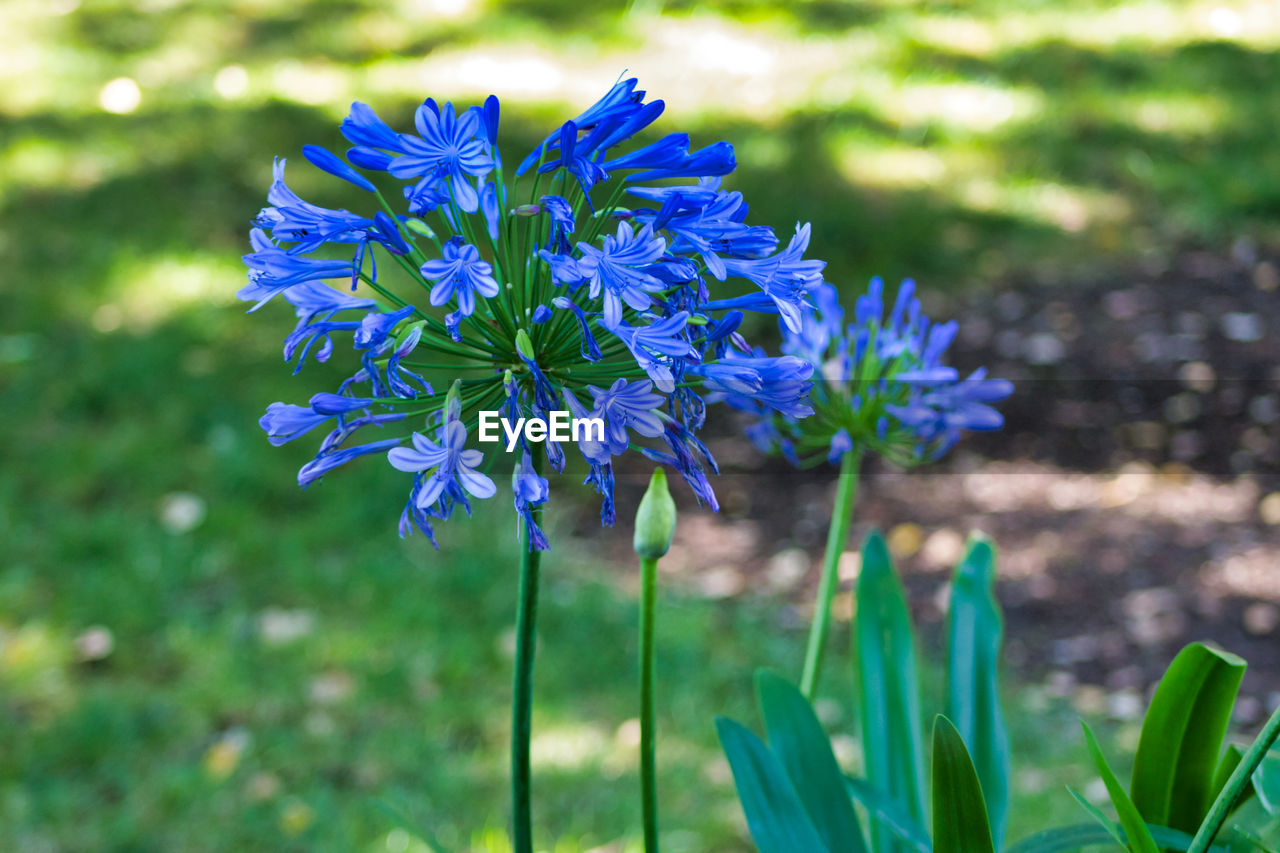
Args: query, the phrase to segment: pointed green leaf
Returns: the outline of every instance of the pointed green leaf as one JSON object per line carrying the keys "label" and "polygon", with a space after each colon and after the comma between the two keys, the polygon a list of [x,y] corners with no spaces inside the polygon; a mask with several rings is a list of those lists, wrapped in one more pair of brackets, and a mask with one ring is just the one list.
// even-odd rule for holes
{"label": "pointed green leaf", "polygon": [[1129,841],[1129,849],[1135,853],[1158,853],[1158,849],[1140,813],[1110,768],[1089,726],[1082,721],[1082,726],[1088,748],[1096,768],[1104,782],[1125,834]]}
{"label": "pointed green leaf", "polygon": [[905,842],[910,848],[918,853],[931,853],[932,847],[928,833],[905,812],[902,806],[887,795],[873,788],[864,780],[845,777],[845,784],[850,796],[865,809],[873,822],[886,828],[899,840]]}
{"label": "pointed green leaf", "polygon": [[1245,670],[1245,662],[1237,656],[1195,642],[1184,648],[1169,666],[1156,691],[1144,719],[1130,787],[1133,802],[1146,821],[1194,833],[1214,800],[1215,773],[1234,702]]}
{"label": "pointed green leaf", "polygon": [[1073,788],[1068,786],[1068,792],[1077,802],[1097,823],[1102,830],[1123,849],[1128,850],[1124,834],[1119,826],[1108,818],[1101,810]]}
{"label": "pointed green leaf", "polygon": [[[916,659],[906,599],[883,538],[875,531],[865,542],[856,593],[857,612],[855,637],[865,769],[868,782],[904,805],[906,812],[914,821],[923,824],[925,811],[923,756]],[[872,827],[872,848],[878,853],[897,853],[905,848],[883,827]]]}
{"label": "pointed green leaf", "polygon": [[715,721],[721,743],[732,770],[738,795],[753,839],[760,853],[827,853],[828,849],[811,823],[797,794],[782,766],[761,740],[748,729],[732,720],[721,717]]}
{"label": "pointed green leaf", "polygon": [[996,845],[1000,845],[1006,827],[1009,797],[1010,747],[999,695],[997,674],[1003,627],[1001,612],[994,594],[995,554],[993,544],[983,536],[971,537],[965,556],[955,570],[950,601],[948,691],[947,715],[954,723],[969,750],[980,780]]}
{"label": "pointed green leaf", "polygon": [[958,731],[945,716],[939,715],[935,720],[933,736],[932,815],[935,853],[994,853],[992,836],[979,780],[971,758]]}
{"label": "pointed green leaf", "polygon": [[795,686],[774,672],[761,671],[756,674],[757,693],[764,718],[770,748],[785,770],[812,823],[831,850],[865,853],[866,848],[860,827],[829,740],[809,703]]}

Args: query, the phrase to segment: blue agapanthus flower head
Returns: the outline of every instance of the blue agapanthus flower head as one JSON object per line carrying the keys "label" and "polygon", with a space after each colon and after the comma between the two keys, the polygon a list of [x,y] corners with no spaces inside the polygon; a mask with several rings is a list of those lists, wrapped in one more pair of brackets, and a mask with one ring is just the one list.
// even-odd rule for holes
{"label": "blue agapanthus flower head", "polygon": [[[330,361],[342,340],[350,340],[351,373],[335,390],[313,396],[307,405],[273,403],[260,421],[271,442],[282,445],[329,427],[316,456],[298,475],[304,487],[352,459],[377,455],[410,477],[400,534],[418,529],[433,540],[435,524],[511,483],[513,503],[532,548],[549,547],[537,519],[551,492],[546,470],[562,471],[575,455],[602,501],[602,521],[613,523],[613,461],[633,450],[678,470],[701,500],[715,507],[715,460],[698,436],[708,403],[730,398],[796,418],[807,415],[813,363],[791,355],[769,357],[738,334],[745,310],[776,314],[798,331],[811,294],[821,290],[823,262],[807,258],[808,226],[800,224],[784,249],[770,226],[749,223],[743,195],[720,186],[736,166],[732,146],[723,141],[697,148],[686,133],[671,132],[645,145],[631,141],[664,111],[628,78],[572,120],[562,123],[508,173],[499,146],[499,103],[493,96],[477,107],[425,100],[413,113],[413,131],[396,130],[367,105],[355,103],[339,129],[351,145],[344,158],[319,145],[303,147],[308,163],[354,187],[355,210],[321,208],[302,199],[286,184],[284,160],[276,160],[267,206],[253,221],[249,283],[238,295],[257,309],[278,297],[294,306],[297,321],[283,348],[297,373],[309,360]],[[561,441],[539,441],[533,432],[486,438],[481,414],[518,421],[553,418],[557,410],[603,425]],[[711,288],[733,277],[750,295],[713,301]],[[905,401],[903,417],[918,422],[935,398]]]}
{"label": "blue agapanthus flower head", "polygon": [[820,367],[822,378],[808,399],[814,416],[799,420],[796,413],[768,403],[758,394],[747,393],[739,373],[722,373],[735,357],[730,356],[717,365],[700,368],[734,406],[762,416],[748,431],[760,447],[779,449],[797,464],[814,464],[824,459],[835,462],[854,449],[872,451],[906,467],[937,459],[949,451],[965,431],[990,431],[1003,427],[1003,417],[991,404],[1010,396],[1014,387],[1007,380],[988,378],[984,367],[964,377],[945,363],[945,355],[957,332],[956,322],[934,323],[924,314],[912,280],[902,283],[886,315],[882,279],[874,278],[866,292],[856,299],[852,318],[847,318],[833,286],[824,283],[808,292],[812,309],[800,313],[798,328],[783,325],[783,351],[795,359]]}

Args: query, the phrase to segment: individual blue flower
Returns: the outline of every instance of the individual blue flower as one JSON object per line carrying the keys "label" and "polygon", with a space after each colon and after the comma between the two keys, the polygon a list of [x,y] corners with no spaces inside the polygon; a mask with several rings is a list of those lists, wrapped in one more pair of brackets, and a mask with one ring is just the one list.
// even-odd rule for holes
{"label": "individual blue flower", "polygon": [[421,273],[425,278],[435,282],[430,292],[430,304],[437,306],[443,305],[455,296],[459,311],[464,316],[470,316],[475,311],[475,294],[490,298],[498,296],[499,286],[493,275],[493,268],[488,262],[481,260],[479,252],[475,246],[463,242],[462,238],[455,236],[443,246],[443,259],[428,261],[421,266]]}
{"label": "individual blue flower", "polygon": [[376,187],[366,178],[361,175],[328,150],[320,146],[312,145],[304,145],[302,151],[307,160],[318,168],[371,193],[376,192]]}
{"label": "individual blue flower", "polygon": [[607,170],[641,169],[645,171],[628,176],[628,181],[654,180],[698,176],[720,176],[733,172],[736,163],[732,146],[725,142],[719,142],[691,154],[688,149],[690,140],[687,134],[677,133],[668,136],[648,146],[604,162],[603,168]]}
{"label": "individual blue flower", "polygon": [[484,176],[494,168],[494,162],[479,134],[483,115],[475,108],[464,110],[461,116],[456,116],[452,103],[446,103],[441,110],[430,98],[415,112],[415,123],[419,136],[401,134],[399,138],[400,148],[404,153],[391,161],[387,171],[396,178],[420,177],[423,185],[438,187],[443,181],[454,194],[459,207],[466,213],[476,213],[479,201],[477,191],[467,178]]}
{"label": "individual blue flower", "polygon": [[825,261],[804,258],[810,239],[810,227],[807,223],[797,226],[795,235],[785,249],[770,258],[727,258],[722,261],[728,275],[742,276],[756,283],[775,304],[788,330],[795,332],[801,328],[801,317],[807,293],[821,283]]}
{"label": "individual blue flower", "polygon": [[402,152],[403,148],[400,135],[379,118],[372,108],[360,102],[355,102],[351,106],[348,116],[342,121],[340,129],[343,135],[356,146],[375,149],[381,149]]}
{"label": "individual blue flower", "polygon": [[575,223],[573,209],[565,198],[558,196],[541,196],[540,204],[550,217],[551,228],[548,240],[544,248],[549,252],[555,255],[568,255],[572,248],[568,238],[575,231]]}
{"label": "individual blue flower", "polygon": [[332,415],[315,412],[311,407],[276,402],[269,405],[265,414],[260,418],[259,423],[272,445],[279,446],[294,440],[302,436],[331,419]]}
{"label": "individual blue flower", "polygon": [[414,313],[413,306],[406,306],[394,312],[371,312],[364,317],[358,331],[354,334],[353,343],[356,349],[380,351],[394,328]]}
{"label": "individual blue flower", "polygon": [[384,451],[399,444],[403,439],[395,438],[370,443],[349,448],[326,448],[314,459],[303,466],[298,472],[297,481],[300,487],[305,488],[321,478],[326,473],[354,459]]}
{"label": "individual blue flower", "polygon": [[578,274],[588,283],[590,297],[603,296],[603,322],[606,328],[613,329],[622,321],[622,303],[638,311],[647,310],[651,303],[649,294],[664,290],[664,283],[649,270],[664,254],[666,242],[646,226],[637,233],[628,222],[620,222],[615,235],[606,235],[601,250],[584,243],[578,244],[583,256],[577,261]]}
{"label": "individual blue flower", "polygon": [[257,310],[273,298],[295,285],[312,282],[349,276],[352,270],[352,262],[311,258],[286,252],[274,246],[261,228],[251,230],[251,243],[254,251],[242,257],[245,264],[250,268],[248,284],[237,292],[239,300],[254,302],[250,312]]}
{"label": "individual blue flower", "polygon": [[338,331],[356,331],[362,322],[354,320],[338,321],[331,319],[340,312],[355,310],[367,311],[376,307],[376,301],[356,297],[318,282],[304,282],[283,290],[282,296],[295,307],[298,322],[294,330],[285,340],[283,351],[285,360],[290,362],[298,353],[298,360],[293,373],[298,373],[317,342],[321,345],[314,355],[319,362],[327,361],[333,350],[332,333]]}
{"label": "individual blue flower", "polygon": [[734,399],[744,397],[762,404],[790,418],[806,418],[814,412],[805,400],[813,384],[808,381],[814,370],[813,364],[792,356],[769,358],[759,354],[753,357],[725,356],[716,363],[691,367],[688,372],[706,377],[706,389],[724,394],[732,403]]}
{"label": "individual blue flower", "polygon": [[674,359],[689,356],[695,351],[682,334],[689,315],[683,311],[675,315],[640,328],[622,324],[611,330],[630,350],[637,363],[654,382],[656,387],[665,393],[671,393],[676,386],[672,366]]}
{"label": "individual blue flower", "polygon": [[398,470],[411,473],[432,471],[425,479],[415,503],[421,509],[437,503],[448,488],[455,483],[473,497],[485,499],[496,495],[496,486],[490,478],[475,469],[484,461],[481,451],[466,449],[467,431],[459,420],[447,418],[440,431],[439,442],[434,442],[417,432],[412,433],[412,448],[396,447],[389,450],[387,456],[392,466]]}
{"label": "individual blue flower", "polygon": [[530,452],[525,449],[519,462],[513,471],[512,480],[512,488],[514,504],[518,517],[529,532],[531,547],[540,550],[550,548],[544,533],[534,517],[534,508],[543,504],[549,499],[549,482],[536,471]]}

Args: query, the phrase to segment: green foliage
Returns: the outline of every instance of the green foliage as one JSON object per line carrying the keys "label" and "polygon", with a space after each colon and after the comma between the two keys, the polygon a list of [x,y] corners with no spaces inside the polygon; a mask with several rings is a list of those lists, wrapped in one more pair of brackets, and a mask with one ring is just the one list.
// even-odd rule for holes
{"label": "green foliage", "polygon": [[842,775],[829,742],[809,703],[795,687],[778,675],[761,671],[756,678],[758,698],[770,744],[796,788],[810,818],[829,849],[857,853],[865,850],[860,826],[844,784]]}
{"label": "green foliage", "polygon": [[954,725],[945,716],[937,716],[933,735],[932,822],[934,832],[934,853],[994,853],[992,835],[978,775],[964,742]]}
{"label": "green foliage", "polygon": [[994,595],[995,567],[995,548],[986,537],[974,536],[954,576],[950,600],[947,716],[954,724],[972,754],[987,807],[995,845],[999,846],[1004,835],[1009,799],[1010,747],[998,690],[998,663],[1003,627],[1002,615]]}
{"label": "green foliage", "polygon": [[1197,830],[1192,844],[1188,849],[1189,853],[1203,853],[1208,850],[1223,828],[1232,812],[1251,789],[1252,776],[1262,765],[1272,747],[1280,736],[1280,709],[1276,709],[1237,764],[1210,807],[1208,813]]}
{"label": "green foliage", "polygon": [[1269,796],[1266,760],[1270,748],[1280,734],[1280,711],[1275,712],[1246,752],[1231,745],[1223,752],[1222,744],[1246,663],[1240,657],[1194,642],[1183,649],[1171,664],[1162,679],[1145,716],[1131,784],[1132,795],[1125,792],[1108,765],[1089,726],[1083,725],[1087,747],[1119,816],[1123,834],[1099,810],[1073,791],[1073,797],[1113,835],[1118,844],[1138,853],[1155,853],[1158,849],[1190,851],[1196,853],[1217,849],[1212,844],[1222,834],[1229,850],[1269,850],[1243,826],[1226,827],[1228,819],[1257,794],[1264,812],[1275,814]]}
{"label": "green foliage", "polygon": [[[905,595],[883,538],[875,532],[865,542],[856,593],[855,653],[865,771],[868,783],[901,803],[912,820],[924,823],[926,793],[924,784],[919,685],[912,630]],[[872,849],[878,853],[898,853],[905,849],[885,827],[872,826]]]}
{"label": "green foliage", "polygon": [[1245,662],[1238,657],[1195,642],[1183,649],[1169,666],[1154,695],[1144,719],[1130,789],[1134,805],[1146,821],[1194,833],[1212,803],[1223,743],[1232,709],[1245,669]]}
{"label": "green foliage", "polygon": [[[1090,755],[1106,787],[1109,796],[1117,812],[1125,836],[1123,842],[1132,853],[1157,853],[1158,849],[1144,821],[1143,817],[1110,768],[1088,724],[1081,723]],[[1100,817],[1096,811],[1092,811],[1095,817]],[[1082,804],[1089,808],[1088,804],[1081,800]]]}
{"label": "green foliage", "polygon": [[[931,850],[994,850],[994,836],[980,776],[962,732],[944,716],[935,721],[931,796],[924,779],[918,678],[913,635],[905,596],[883,538],[874,532],[865,543],[857,590],[856,654],[866,780],[842,778],[831,745],[808,701],[798,689],[776,674],[759,673],[756,686],[769,740],[768,747],[742,726],[720,720],[720,731],[753,837],[759,846],[794,843],[803,833],[795,806],[799,803],[811,829],[830,850],[927,853]],[[988,541],[974,538],[958,568],[950,620],[952,645],[949,697],[981,753],[994,790],[1007,797],[1009,769],[1009,742],[995,685],[1002,620],[992,592],[994,550]],[[865,842],[852,802],[865,808],[871,829],[870,843]],[[929,804],[932,810],[933,842],[924,828]]]}
{"label": "green foliage", "polygon": [[753,838],[761,853],[824,853],[828,850],[814,825],[781,762],[757,736],[736,721],[721,717],[715,721],[721,742],[732,769],[739,798]]}

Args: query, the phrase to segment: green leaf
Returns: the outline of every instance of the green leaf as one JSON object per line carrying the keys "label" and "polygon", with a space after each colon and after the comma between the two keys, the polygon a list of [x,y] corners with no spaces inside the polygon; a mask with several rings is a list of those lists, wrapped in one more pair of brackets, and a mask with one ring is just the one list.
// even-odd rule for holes
{"label": "green leaf", "polygon": [[760,739],[744,726],[730,719],[717,717],[716,725],[721,743],[732,770],[738,795],[753,839],[760,853],[827,853],[828,849],[811,822],[783,767]]}
{"label": "green leaf", "polygon": [[1196,831],[1194,840],[1189,850],[1193,853],[1202,853],[1207,850],[1223,827],[1232,809],[1250,785],[1253,775],[1262,764],[1272,747],[1280,737],[1280,708],[1271,715],[1238,764],[1212,804],[1206,816]]}
{"label": "green leaf", "polygon": [[1106,787],[1112,803],[1117,812],[1120,824],[1129,840],[1129,849],[1136,853],[1158,853],[1158,849],[1152,836],[1135,805],[1123,788],[1109,766],[1089,726],[1082,722],[1082,726],[1088,748],[1094,763]]}
{"label": "green leaf", "polygon": [[[1086,847],[1101,845],[1113,840],[1117,840],[1110,826],[1100,826],[1094,823],[1088,823],[1055,828],[1034,834],[1005,849],[1004,853],[1068,853]],[[1075,791],[1071,791],[1072,795],[1077,797],[1077,802],[1081,799]]]}
{"label": "green leaf", "polygon": [[[1051,829],[1032,835],[1005,849],[1004,853],[1063,853],[1106,844],[1111,840],[1124,846],[1124,837],[1116,825],[1077,792],[1069,788],[1069,792],[1099,823],[1081,824]],[[1192,840],[1188,834],[1162,827],[1147,825],[1157,844],[1164,848],[1179,851],[1187,850]],[[1226,853],[1226,848],[1214,847],[1211,853]]]}
{"label": "green leaf", "polygon": [[[1229,744],[1223,754],[1216,768],[1212,786],[1212,798],[1216,799],[1223,789],[1243,758],[1244,753],[1241,748],[1233,744]],[[1233,813],[1250,801],[1258,793],[1252,779],[1231,809]]]}
{"label": "green leaf", "polygon": [[1272,749],[1266,756],[1251,776],[1252,790],[1256,791],[1260,802],[1267,814],[1272,815],[1280,814],[1280,751]]}
{"label": "green leaf", "polygon": [[1156,691],[1144,719],[1130,787],[1133,802],[1146,821],[1194,833],[1214,800],[1216,771],[1231,712],[1245,669],[1245,662],[1237,656],[1194,642],[1183,649],[1169,666]]}
{"label": "green leaf", "polygon": [[865,853],[866,848],[861,829],[829,740],[809,703],[795,686],[774,672],[762,671],[756,673],[756,686],[770,747],[779,760],[797,793],[813,825],[831,850]]}
{"label": "green leaf", "polygon": [[850,796],[866,809],[871,819],[886,828],[895,836],[919,853],[931,853],[932,848],[929,836],[922,826],[905,813],[903,807],[885,794],[873,788],[864,780],[845,777],[846,788]]}
{"label": "green leaf", "polygon": [[1068,787],[1068,792],[1089,815],[1094,818],[1101,830],[1105,831],[1110,839],[1115,841],[1122,848],[1128,850],[1124,834],[1119,826],[1108,818],[1101,810],[1073,788]]}
{"label": "green leaf", "polygon": [[[917,823],[924,824],[925,804],[923,754],[916,659],[908,610],[902,586],[894,570],[886,544],[878,532],[873,532],[865,542],[856,594],[857,609],[855,639],[864,756],[868,783],[903,804],[907,814]],[[895,853],[905,849],[885,827],[872,827],[872,849],[878,853]]]}
{"label": "green leaf", "polygon": [[999,847],[1006,828],[1009,796],[1010,746],[999,695],[997,674],[1003,627],[1001,612],[994,594],[995,556],[993,545],[984,537],[975,534],[971,539],[964,557],[956,569],[952,585],[949,623],[948,716],[954,723],[970,752],[981,783],[995,842]]}
{"label": "green leaf", "polygon": [[945,716],[940,715],[935,718],[933,734],[932,805],[932,821],[935,853],[994,853],[994,846],[985,803],[976,770],[959,732]]}

